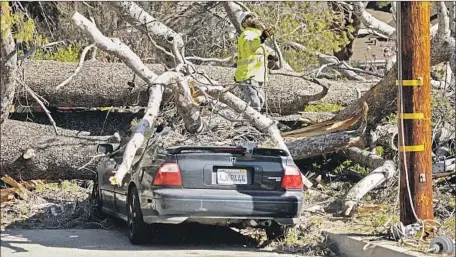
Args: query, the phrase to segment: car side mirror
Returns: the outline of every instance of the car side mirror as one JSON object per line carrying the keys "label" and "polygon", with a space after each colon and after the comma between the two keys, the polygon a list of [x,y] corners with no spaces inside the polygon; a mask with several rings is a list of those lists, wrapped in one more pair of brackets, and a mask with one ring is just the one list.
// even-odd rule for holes
{"label": "car side mirror", "polygon": [[113,145],[111,144],[99,144],[97,147],[97,153],[102,154],[108,154],[113,152]]}

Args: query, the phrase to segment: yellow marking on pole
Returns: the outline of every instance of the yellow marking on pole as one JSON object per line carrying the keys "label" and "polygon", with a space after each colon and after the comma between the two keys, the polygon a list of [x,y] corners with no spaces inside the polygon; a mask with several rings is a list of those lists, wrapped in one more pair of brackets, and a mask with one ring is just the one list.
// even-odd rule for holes
{"label": "yellow marking on pole", "polygon": [[419,120],[424,119],[424,114],[422,113],[399,113],[398,115],[398,119],[404,119],[411,120],[409,119]]}
{"label": "yellow marking on pole", "polygon": [[412,145],[410,146],[400,146],[399,149],[400,152],[417,152],[424,151],[424,145]]}
{"label": "yellow marking on pole", "polygon": [[12,112],[10,113],[15,112],[15,105],[10,105],[9,112]]}
{"label": "yellow marking on pole", "polygon": [[[415,80],[402,80],[402,86],[422,86],[424,84],[422,79],[419,79]],[[396,80],[396,85],[399,86],[399,80]]]}

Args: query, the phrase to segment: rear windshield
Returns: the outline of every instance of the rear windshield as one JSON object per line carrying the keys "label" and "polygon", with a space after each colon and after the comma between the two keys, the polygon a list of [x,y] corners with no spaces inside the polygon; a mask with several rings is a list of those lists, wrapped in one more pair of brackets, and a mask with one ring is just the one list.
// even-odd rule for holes
{"label": "rear windshield", "polygon": [[[242,154],[246,154],[246,148],[226,147],[228,148],[220,147],[181,147],[177,148],[166,149],[171,154],[197,153],[223,153]],[[280,149],[264,148],[253,148],[253,155],[270,156],[287,156],[287,154],[284,150]]]}

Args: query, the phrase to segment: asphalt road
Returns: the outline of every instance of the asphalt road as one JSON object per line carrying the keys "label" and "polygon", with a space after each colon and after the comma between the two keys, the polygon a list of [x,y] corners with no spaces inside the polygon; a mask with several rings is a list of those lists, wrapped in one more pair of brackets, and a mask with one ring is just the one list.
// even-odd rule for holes
{"label": "asphalt road", "polygon": [[88,229],[70,229],[66,230],[60,229],[58,230],[10,230],[2,231],[1,236],[1,256],[4,257],[63,257],[109,257],[130,256],[140,257],[144,256],[151,257],[178,257],[182,256],[201,257],[227,257],[231,256],[242,257],[285,257],[298,256],[270,252],[251,246],[230,244],[226,242],[221,244],[212,245],[204,245],[173,242],[162,244],[152,243],[141,246],[137,246],[131,245],[127,238],[126,231],[120,230]]}

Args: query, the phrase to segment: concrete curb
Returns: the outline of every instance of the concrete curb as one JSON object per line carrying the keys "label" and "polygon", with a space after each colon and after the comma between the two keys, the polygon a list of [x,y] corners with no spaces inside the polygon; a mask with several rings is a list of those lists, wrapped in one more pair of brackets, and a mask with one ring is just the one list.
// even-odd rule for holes
{"label": "concrete curb", "polygon": [[341,254],[348,257],[427,257],[430,255],[427,255],[409,250],[405,248],[393,245],[392,241],[381,240],[373,242],[368,241],[366,237],[359,236],[355,236],[352,234],[347,234],[328,232],[324,232],[327,236],[330,241],[336,244]]}

